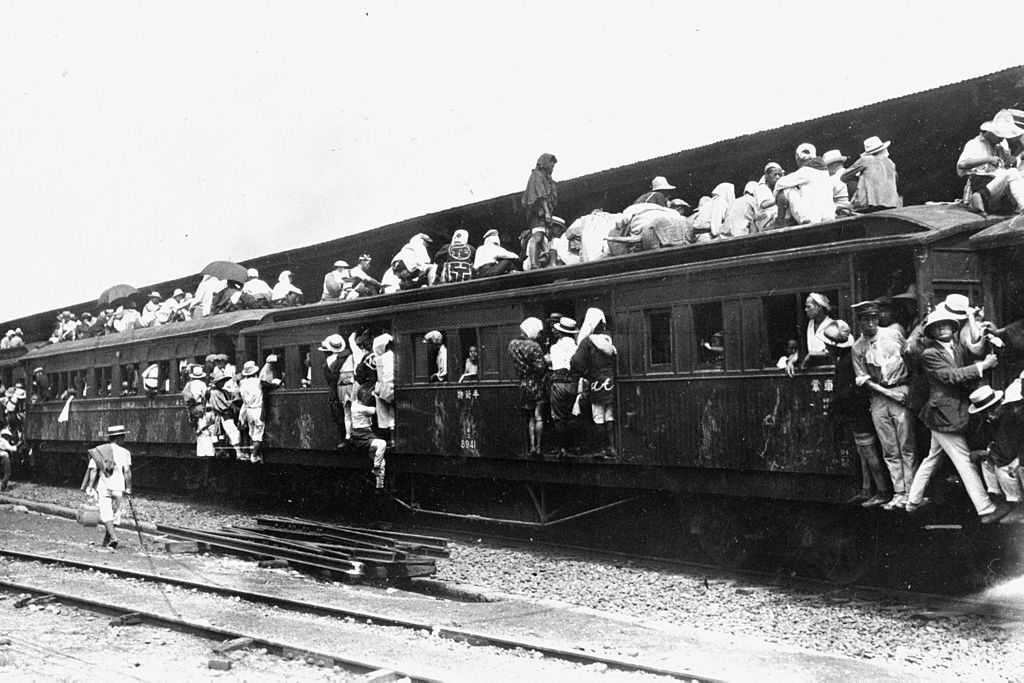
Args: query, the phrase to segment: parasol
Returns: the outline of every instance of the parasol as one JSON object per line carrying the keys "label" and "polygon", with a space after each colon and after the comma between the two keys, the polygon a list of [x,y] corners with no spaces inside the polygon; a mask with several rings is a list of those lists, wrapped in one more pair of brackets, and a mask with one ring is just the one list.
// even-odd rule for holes
{"label": "parasol", "polygon": [[113,306],[114,302],[133,296],[138,294],[138,290],[130,285],[124,284],[119,284],[108,288],[102,292],[97,301],[97,308],[103,308]]}
{"label": "parasol", "polygon": [[247,279],[247,269],[240,264],[228,261],[213,261],[201,271],[201,275],[209,275],[219,279],[244,283]]}

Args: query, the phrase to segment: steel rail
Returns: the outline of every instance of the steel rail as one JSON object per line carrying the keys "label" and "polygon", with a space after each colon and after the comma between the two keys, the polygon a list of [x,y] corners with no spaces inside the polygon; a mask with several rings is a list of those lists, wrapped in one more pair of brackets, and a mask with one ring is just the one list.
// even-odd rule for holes
{"label": "steel rail", "polygon": [[[164,583],[230,597],[235,597],[287,610],[324,616],[368,620],[379,625],[431,631],[444,638],[507,649],[523,649],[537,651],[548,657],[584,664],[603,664],[611,668],[632,672],[640,672],[697,682],[717,683],[718,679],[702,676],[689,671],[651,665],[625,658],[586,652],[555,646],[538,639],[519,639],[486,632],[460,628],[440,626],[434,624],[320,603],[309,602],[261,592],[232,588],[208,583],[46,555],[30,553],[0,548],[0,556],[26,561],[31,561],[97,571],[134,579]],[[7,585],[0,580],[0,586]]]}
{"label": "steel rail", "polygon": [[310,650],[299,645],[279,641],[256,633],[231,630],[182,618],[170,617],[154,611],[141,610],[113,604],[47,588],[0,579],[0,588],[12,592],[54,596],[58,602],[66,605],[78,607],[105,614],[118,615],[139,615],[145,622],[213,640],[244,638],[252,639],[254,645],[285,657],[311,659],[316,662],[366,673],[383,670],[392,671],[400,676],[405,676],[418,683],[439,683],[444,680],[432,675],[418,673],[385,664],[375,663],[347,654]]}

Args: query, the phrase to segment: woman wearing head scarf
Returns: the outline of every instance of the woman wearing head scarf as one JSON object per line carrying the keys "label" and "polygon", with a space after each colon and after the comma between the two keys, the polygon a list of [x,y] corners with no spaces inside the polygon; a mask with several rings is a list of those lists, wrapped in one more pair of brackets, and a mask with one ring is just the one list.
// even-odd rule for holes
{"label": "woman wearing head scarf", "polygon": [[471,279],[476,250],[473,246],[468,244],[468,231],[460,229],[453,233],[451,242],[440,249],[434,256],[434,262],[437,266],[440,280],[445,283],[467,281]]}
{"label": "woman wearing head scarf", "polygon": [[520,384],[521,405],[528,415],[529,457],[540,457],[543,431],[543,408],[547,398],[547,393],[545,379],[547,368],[543,350],[537,340],[543,328],[543,322],[537,318],[530,316],[519,325],[522,333],[520,337],[511,341],[509,345],[509,355]]}
{"label": "woman wearing head scarf", "polygon": [[527,229],[538,227],[545,228],[551,223],[552,216],[557,204],[557,186],[552,177],[553,169],[557,161],[555,155],[545,153],[540,155],[535,167],[531,172],[527,185],[521,200],[522,205],[527,215]]}
{"label": "woman wearing head scarf", "polygon": [[735,188],[732,183],[724,182],[716,186],[712,192],[711,201],[709,206],[710,220],[710,229],[712,238],[723,236],[726,229],[724,225],[726,216],[729,208],[735,200]]}
{"label": "woman wearing head scarf", "polygon": [[606,445],[601,455],[605,457],[612,458],[616,456],[614,421],[614,369],[616,349],[610,335],[606,333],[606,319],[602,310],[595,308],[589,308],[586,313],[583,324],[577,339],[578,347],[570,362],[570,372],[584,379],[584,390],[591,406],[592,418],[596,425],[603,425],[606,438]]}
{"label": "woman wearing head scarf", "polygon": [[393,437],[392,432],[395,422],[394,408],[395,388],[395,377],[393,343],[393,337],[385,332],[373,339],[372,347],[376,362],[377,380],[373,392],[376,397],[376,410],[378,426],[387,442],[393,446]]}

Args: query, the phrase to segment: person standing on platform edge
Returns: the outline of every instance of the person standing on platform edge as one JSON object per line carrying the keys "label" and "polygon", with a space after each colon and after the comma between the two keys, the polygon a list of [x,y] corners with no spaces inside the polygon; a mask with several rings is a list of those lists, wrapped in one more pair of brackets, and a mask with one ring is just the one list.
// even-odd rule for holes
{"label": "person standing on platform edge", "polygon": [[117,549],[118,543],[114,528],[120,520],[122,503],[125,496],[130,496],[132,483],[131,468],[131,453],[121,445],[127,432],[124,426],[118,425],[107,428],[108,443],[102,444],[89,450],[90,461],[82,487],[88,496],[97,500],[101,521],[105,530],[102,546]]}
{"label": "person standing on platform edge", "polygon": [[614,416],[614,371],[616,350],[610,335],[606,333],[606,319],[602,310],[595,308],[589,308],[586,313],[583,324],[577,339],[578,347],[570,362],[570,373],[584,379],[584,391],[590,403],[593,422],[599,426],[603,425],[606,439],[606,445],[599,457],[613,458],[617,456],[615,441]]}

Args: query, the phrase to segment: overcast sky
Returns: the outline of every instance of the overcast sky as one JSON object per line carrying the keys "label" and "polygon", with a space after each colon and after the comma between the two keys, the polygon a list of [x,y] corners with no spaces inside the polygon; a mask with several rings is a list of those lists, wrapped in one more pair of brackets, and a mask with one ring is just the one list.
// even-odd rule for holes
{"label": "overcast sky", "polygon": [[514,3],[448,2],[51,2],[43,1],[0,4],[0,120],[0,233],[7,283],[0,304],[0,321],[88,299],[115,282],[141,285],[195,273],[212,259],[236,260],[323,241],[413,216],[522,189],[539,152],[557,154],[556,180],[579,175],[996,71],[1023,60],[1011,47],[963,50],[963,2]]}

